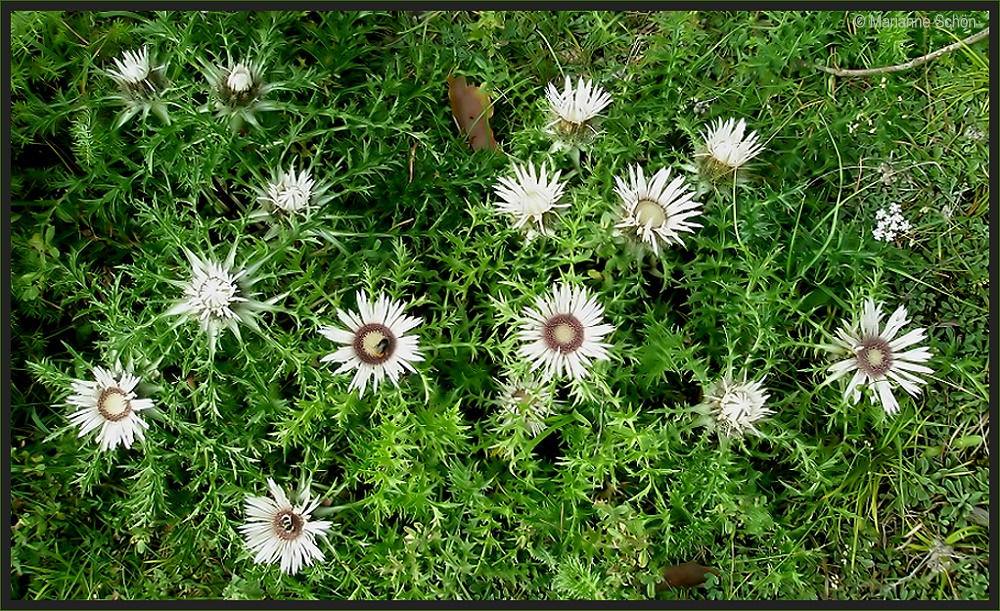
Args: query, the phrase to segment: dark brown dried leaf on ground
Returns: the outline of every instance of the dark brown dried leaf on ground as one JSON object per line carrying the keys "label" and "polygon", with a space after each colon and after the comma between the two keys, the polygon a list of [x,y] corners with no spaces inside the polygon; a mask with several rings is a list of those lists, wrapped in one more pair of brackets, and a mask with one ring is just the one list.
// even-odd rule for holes
{"label": "dark brown dried leaf on ground", "polygon": [[714,568],[703,566],[696,562],[688,562],[682,564],[666,567],[663,571],[663,582],[656,585],[656,590],[659,591],[669,587],[678,587],[689,588],[701,586],[705,583],[707,573],[711,573],[718,576],[719,572]]}
{"label": "dark brown dried leaf on ground", "polygon": [[467,84],[465,77],[455,78],[448,76],[449,98],[454,116],[462,132],[468,135],[471,148],[475,151],[486,148],[496,149],[497,145],[488,120],[493,114],[493,108],[487,95],[483,93],[474,85]]}

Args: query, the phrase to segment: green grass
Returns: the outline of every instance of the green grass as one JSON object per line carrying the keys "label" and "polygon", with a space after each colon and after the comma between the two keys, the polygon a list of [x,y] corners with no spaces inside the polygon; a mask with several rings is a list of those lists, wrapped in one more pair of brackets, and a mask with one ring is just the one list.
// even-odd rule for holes
{"label": "green grass", "polygon": [[[988,597],[988,529],[979,515],[989,510],[988,173],[989,151],[988,40],[906,72],[851,79],[832,77],[803,64],[858,68],[902,63],[979,31],[854,27],[844,12],[387,12],[169,13],[16,11],[12,14],[11,405],[12,599],[196,598],[979,599]],[[613,326],[611,357],[583,381],[555,385],[558,409],[537,438],[499,423],[496,377],[527,370],[513,332],[523,311],[560,279],[588,288]],[[613,232],[619,200],[614,183],[632,164],[683,172],[710,121],[743,117],[767,144],[741,184],[704,191],[701,226],[680,245],[640,259]],[[870,297],[908,310],[913,326],[926,327],[934,372],[917,399],[897,389],[902,411],[890,418],[876,404],[842,402],[840,383],[824,384],[831,357],[818,348]],[[359,398],[321,357],[334,349],[316,330],[353,305],[357,289],[406,301],[426,357],[415,374]],[[284,294],[275,311],[258,315],[262,332],[223,333],[213,355],[195,323],[164,317],[191,271],[183,247],[224,256],[235,243],[237,266],[263,260],[253,289],[264,299]],[[309,480],[333,524],[319,563],[291,577],[254,562],[239,533],[245,498],[264,494],[269,476],[288,491]],[[70,382],[119,359],[136,363],[158,408],[143,443],[105,453],[68,423]],[[553,236],[528,240],[493,208],[497,179],[528,160],[561,170],[570,206],[553,225]],[[578,158],[551,149],[543,87],[566,76],[591,78],[613,96],[595,140]],[[704,388],[729,371],[765,380],[773,415],[759,424],[763,436],[725,441],[696,425]],[[270,225],[246,219],[268,179],[294,164],[329,186],[330,201],[315,216],[266,236]],[[239,127],[215,117],[202,62],[227,62],[228,57],[259,61],[272,106]],[[153,112],[123,121],[115,83],[104,72],[121,53],[145,45],[165,65],[167,125]],[[470,151],[451,117],[446,80],[463,74],[492,98],[498,151]],[[701,589],[656,591],[662,568],[691,560],[719,569]],[[913,228],[889,245],[872,239],[876,210],[898,202]],[[987,24],[986,11],[928,13]]]}

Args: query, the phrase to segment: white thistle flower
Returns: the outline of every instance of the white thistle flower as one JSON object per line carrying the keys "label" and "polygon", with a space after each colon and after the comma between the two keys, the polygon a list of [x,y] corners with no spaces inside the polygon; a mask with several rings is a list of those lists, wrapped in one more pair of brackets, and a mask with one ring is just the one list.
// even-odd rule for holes
{"label": "white thistle flower", "polygon": [[537,297],[534,308],[527,308],[517,336],[524,343],[518,350],[518,355],[531,361],[533,370],[544,368],[543,379],[566,375],[576,379],[581,379],[589,375],[589,367],[592,360],[607,360],[609,344],[602,342],[605,336],[614,331],[614,326],[602,323],[604,308],[582,287],[574,287],[567,284],[560,284],[553,288],[550,295]]}
{"label": "white thistle flower", "polygon": [[247,268],[238,269],[234,266],[236,250],[234,245],[223,264],[207,258],[202,258],[185,248],[184,251],[192,267],[192,276],[188,282],[170,281],[183,289],[184,297],[166,312],[166,316],[180,315],[179,324],[190,319],[197,319],[202,332],[209,336],[210,355],[214,353],[217,338],[224,329],[228,329],[241,340],[239,324],[243,323],[258,334],[262,332],[256,320],[257,313],[274,309],[273,305],[285,295],[279,296],[263,302],[256,300],[251,290],[257,279],[252,276],[263,260]]}
{"label": "white thistle flower", "polygon": [[513,217],[515,227],[520,229],[528,225],[528,238],[532,237],[537,233],[549,235],[548,226],[557,209],[569,207],[569,203],[557,203],[564,193],[565,183],[559,182],[561,171],[556,171],[552,178],[547,178],[546,163],[541,164],[540,171],[536,173],[535,167],[530,162],[525,166],[514,166],[514,177],[500,177],[499,184],[494,187],[497,197],[502,198],[494,203],[497,210]]}
{"label": "white thistle flower", "polygon": [[696,194],[685,182],[683,176],[678,176],[668,183],[670,179],[670,169],[662,168],[647,181],[640,166],[630,167],[628,181],[616,176],[616,192],[622,200],[620,215],[622,220],[615,226],[627,235],[637,239],[658,254],[661,247],[666,247],[672,244],[683,245],[681,232],[692,232],[701,225],[689,220],[702,214],[700,202],[693,200]]}
{"label": "white thistle flower", "polygon": [[757,133],[753,131],[746,133],[746,124],[744,119],[736,120],[731,118],[727,120],[718,119],[707,132],[702,132],[703,143],[694,156],[700,161],[702,170],[709,180],[714,181],[724,178],[730,178],[737,174],[747,163],[762,152],[763,146]]}
{"label": "white thistle flower", "polygon": [[269,477],[266,483],[274,499],[266,497],[248,497],[245,504],[246,523],[239,527],[250,550],[255,554],[254,562],[272,564],[280,560],[280,570],[287,574],[295,574],[304,566],[311,566],[315,560],[323,561],[324,555],[316,543],[316,537],[325,537],[333,523],[329,521],[310,520],[311,514],[320,505],[321,499],[311,500],[308,488],[303,492],[302,504],[294,506],[279,486]]}
{"label": "white thistle flower", "polygon": [[229,90],[236,94],[245,93],[249,91],[255,82],[254,74],[251,68],[252,62],[250,66],[245,65],[241,62],[232,68],[226,78],[226,85]]}
{"label": "white thistle flower", "polygon": [[280,173],[275,179],[268,183],[266,189],[262,190],[258,200],[262,205],[262,210],[257,216],[272,216],[272,212],[288,215],[306,215],[320,203],[320,197],[326,188],[319,187],[308,171],[304,169],[296,173],[293,167],[286,172]]}
{"label": "white thistle flower", "polygon": [[171,123],[165,103],[156,95],[166,85],[162,75],[163,66],[156,66],[149,56],[148,48],[144,46],[140,51],[125,51],[121,58],[113,58],[114,66],[105,72],[119,85],[120,93],[115,97],[127,107],[119,116],[115,123],[116,129],[137,114],[141,113],[143,120],[151,110],[166,124]]}
{"label": "white thistle flower", "polygon": [[137,412],[152,408],[154,403],[149,399],[138,399],[134,390],[140,381],[139,377],[127,372],[116,372],[96,366],[92,371],[96,381],[74,380],[71,385],[74,392],[67,400],[68,405],[82,408],[69,416],[71,423],[80,428],[78,436],[82,437],[98,428],[97,439],[103,452],[121,445],[129,450],[135,439],[144,440],[143,430],[149,428]]}
{"label": "white thistle flower", "polygon": [[897,384],[913,397],[920,393],[919,385],[927,383],[917,373],[932,374],[933,370],[922,364],[930,360],[931,354],[928,348],[922,347],[904,350],[925,339],[925,328],[916,328],[897,338],[897,333],[909,322],[905,306],[898,306],[881,330],[882,306],[869,299],[864,302],[860,323],[848,327],[846,322],[837,332],[836,345],[826,347],[850,357],[829,367],[830,382],[854,372],[844,391],[844,400],[850,399],[855,405],[861,400],[861,387],[873,389],[870,398],[873,403],[877,400],[889,416],[895,414],[900,407],[892,391]]}
{"label": "white thistle flower", "polygon": [[552,82],[546,86],[546,98],[555,118],[547,127],[552,128],[557,135],[576,143],[587,140],[597,133],[595,122],[600,112],[613,102],[610,94],[589,80],[580,77],[575,88],[569,76],[565,76],[564,89],[560,92]]}
{"label": "white thistle flower", "polygon": [[[214,90],[214,106],[217,116],[221,119],[229,118],[232,129],[237,130],[242,129],[244,121],[254,126],[258,125],[255,113],[276,109],[275,105],[264,99],[266,94],[279,85],[264,82],[260,65],[254,61],[245,61],[233,62],[231,58],[227,65],[216,65],[201,58],[204,73]],[[206,112],[210,111],[210,106],[204,106],[201,111]]]}
{"label": "white thistle flower", "polygon": [[148,50],[145,46],[139,51],[125,51],[122,59],[117,58],[113,60],[116,67],[109,70],[109,75],[123,87],[134,87],[144,84],[151,71]]}
{"label": "white thistle flower", "polygon": [[763,386],[766,376],[759,381],[748,382],[745,373],[742,382],[736,382],[728,375],[713,384],[706,390],[703,401],[695,410],[704,415],[701,424],[715,430],[721,435],[728,437],[741,437],[748,433],[759,436],[760,432],[754,425],[774,412],[764,406],[769,396]]}
{"label": "white thistle flower", "polygon": [[[209,76],[216,88],[220,103],[231,108],[252,106],[255,100],[269,89],[263,82],[260,69],[257,63],[252,61],[240,61],[227,67],[215,66]],[[222,110],[218,105],[218,109]]]}
{"label": "white thistle flower", "polygon": [[532,376],[521,380],[507,380],[501,384],[501,393],[495,402],[501,411],[501,425],[505,428],[521,425],[531,437],[535,437],[545,429],[544,421],[552,412],[557,403],[552,399],[551,392],[536,377]]}
{"label": "white thistle flower", "polygon": [[611,96],[599,86],[595,86],[592,81],[580,77],[574,89],[570,77],[566,76],[562,93],[551,82],[547,85],[546,96],[552,110],[559,116],[560,120],[580,127],[595,117],[612,102]]}
{"label": "white thistle flower", "polygon": [[358,313],[337,309],[337,316],[348,330],[325,326],[319,329],[320,334],[334,342],[344,345],[335,352],[322,357],[321,362],[335,361],[343,364],[333,373],[338,374],[352,369],[357,370],[348,390],[359,389],[359,396],[363,396],[369,380],[373,380],[372,389],[376,393],[379,385],[386,376],[397,387],[404,370],[416,371],[412,363],[423,360],[417,335],[404,335],[422,322],[420,318],[403,315],[404,304],[382,295],[376,302],[370,303],[365,291],[358,291],[356,297]]}
{"label": "white thistle flower", "polygon": [[894,240],[899,233],[904,233],[912,229],[909,221],[905,219],[901,213],[901,206],[897,203],[893,203],[887,208],[882,208],[876,211],[876,226],[873,231],[873,238],[880,241],[890,242]]}

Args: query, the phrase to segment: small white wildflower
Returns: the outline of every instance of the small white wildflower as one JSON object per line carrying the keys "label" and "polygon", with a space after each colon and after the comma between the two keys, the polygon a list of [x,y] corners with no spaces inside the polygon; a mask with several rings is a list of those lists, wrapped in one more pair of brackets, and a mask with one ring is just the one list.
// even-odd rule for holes
{"label": "small white wildflower", "polygon": [[879,166],[879,170],[881,174],[881,182],[886,186],[893,184],[897,181],[897,175],[899,172],[891,162],[882,162]]}
{"label": "small white wildflower", "polygon": [[969,141],[976,142],[981,140],[987,136],[986,132],[977,126],[969,124],[965,129],[963,133],[964,138]]}
{"label": "small white wildflower", "polygon": [[951,560],[961,560],[965,556],[956,552],[953,547],[947,544],[943,541],[935,537],[927,556],[927,565],[929,570],[932,575],[936,575],[948,571],[952,564]]}

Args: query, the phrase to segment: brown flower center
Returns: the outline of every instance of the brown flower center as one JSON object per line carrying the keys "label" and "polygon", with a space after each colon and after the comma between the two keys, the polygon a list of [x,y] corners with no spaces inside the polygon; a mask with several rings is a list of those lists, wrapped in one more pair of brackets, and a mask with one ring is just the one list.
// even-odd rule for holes
{"label": "brown flower center", "polygon": [[893,362],[893,354],[891,349],[886,341],[878,337],[864,339],[861,347],[858,351],[857,359],[860,367],[864,372],[870,376],[879,376],[883,375],[891,369]]}
{"label": "brown flower center", "polygon": [[531,394],[526,391],[522,389],[517,389],[512,393],[512,397],[518,401],[522,407],[529,407],[533,402],[534,404],[535,399]]}
{"label": "brown flower center", "polygon": [[655,228],[661,227],[666,223],[667,217],[665,212],[661,206],[655,201],[645,199],[636,204],[635,216],[641,225],[649,225]]}
{"label": "brown flower center", "polygon": [[302,531],[304,524],[302,517],[290,510],[286,509],[277,513],[273,519],[272,524],[274,531],[279,538],[288,541],[296,539]]}
{"label": "brown flower center", "polygon": [[371,365],[382,364],[392,356],[396,343],[396,338],[390,329],[384,325],[376,323],[369,323],[360,328],[355,334],[353,345],[355,353],[362,362]]}
{"label": "brown flower center", "polygon": [[584,332],[583,326],[577,318],[571,315],[563,314],[557,314],[547,321],[543,329],[543,337],[549,349],[565,353],[570,353],[576,351],[583,344]]}
{"label": "brown flower center", "polygon": [[130,401],[122,390],[118,388],[109,388],[103,390],[100,395],[97,402],[97,408],[100,414],[107,420],[113,422],[117,422],[128,416],[132,412]]}

